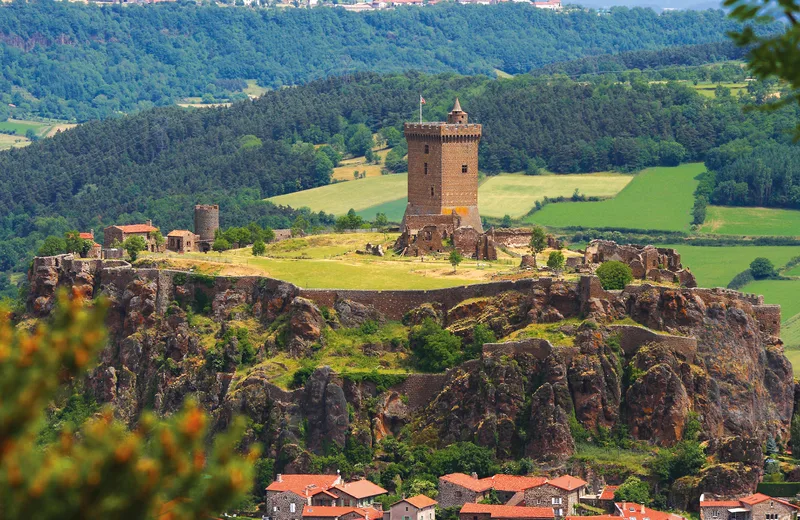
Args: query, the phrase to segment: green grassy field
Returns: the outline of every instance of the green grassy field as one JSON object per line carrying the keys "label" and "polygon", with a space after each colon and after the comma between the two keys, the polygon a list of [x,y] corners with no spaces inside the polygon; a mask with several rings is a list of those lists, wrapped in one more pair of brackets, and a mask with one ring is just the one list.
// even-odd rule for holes
{"label": "green grassy field", "polygon": [[745,235],[774,236],[800,236],[800,211],[770,208],[750,207],[736,207],[708,206],[706,220],[700,231],[706,233]]}
{"label": "green grassy field", "polygon": [[343,182],[270,198],[268,200],[280,205],[287,205],[295,208],[308,207],[315,212],[322,211],[336,215],[346,214],[350,208],[359,211],[404,197],[407,192],[407,174],[393,174]]}
{"label": "green grassy field", "polygon": [[[507,174],[491,177],[479,186],[479,203],[482,215],[501,218],[506,214],[516,217],[522,217],[534,206],[535,202],[546,197],[571,196],[576,188],[584,195],[608,197],[619,193],[631,180],[633,176],[609,173],[592,174],[527,176],[518,174]],[[315,211],[323,211],[337,215],[345,214],[351,207],[368,219],[372,220],[377,212],[385,212],[391,221],[399,222],[406,207],[407,174],[377,176],[339,183],[267,199],[273,202],[297,208],[306,206]],[[352,166],[347,171],[351,173]]]}
{"label": "green grassy field", "polygon": [[681,255],[682,265],[689,267],[696,277],[700,287],[725,287],[738,274],[748,268],[750,263],[756,258],[762,256],[768,258],[777,266],[783,265],[792,257],[800,255],[800,247],[773,246],[751,247],[734,246],[722,247],[706,247],[676,244],[663,246],[676,248]]}
{"label": "green grassy field", "polygon": [[739,83],[734,82],[720,83],[720,84],[708,82],[709,83],[700,83],[692,86],[697,92],[703,96],[712,98],[716,97],[716,89],[718,85],[729,88],[733,97],[736,97],[741,91],[745,91],[747,87],[747,83],[743,82]]}
{"label": "green grassy field", "polygon": [[38,133],[45,125],[30,121],[25,121],[10,120],[6,121],[0,121],[0,131],[15,131],[19,135],[24,135],[28,130],[32,130]]}
{"label": "green grassy field", "polygon": [[693,194],[698,182],[695,178],[706,169],[702,163],[692,163],[673,167],[660,167],[647,169],[638,174],[614,199],[598,202],[558,203],[549,205],[525,219],[526,222],[555,227],[580,226],[591,228],[611,227],[635,229],[650,229],[672,231],[688,231],[691,223],[691,211],[694,201]]}
{"label": "green grassy field", "polygon": [[371,221],[375,219],[377,213],[385,213],[390,222],[399,222],[402,220],[407,204],[407,197],[404,198],[377,205],[357,212],[358,215],[367,220]]}
{"label": "green grassy field", "polygon": [[479,208],[482,216],[501,218],[505,215],[520,219],[531,210],[537,200],[541,201],[544,197],[570,197],[577,188],[583,194],[588,196],[611,197],[616,195],[631,182],[634,176],[611,173],[595,173],[593,174],[567,175],[545,175],[531,176],[519,174],[509,174],[490,177],[479,187]]}
{"label": "green grassy field", "polygon": [[765,303],[777,304],[781,305],[782,316],[782,320],[786,321],[800,312],[800,300],[797,296],[800,291],[800,280],[760,280],[752,282],[741,289],[744,292],[764,295]]}

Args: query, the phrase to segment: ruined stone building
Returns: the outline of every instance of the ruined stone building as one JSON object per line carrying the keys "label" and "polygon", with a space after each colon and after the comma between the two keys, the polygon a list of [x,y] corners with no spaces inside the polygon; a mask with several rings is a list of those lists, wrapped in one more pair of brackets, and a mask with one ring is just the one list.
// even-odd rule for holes
{"label": "ruined stone building", "polygon": [[213,205],[195,205],[194,210],[194,232],[199,238],[195,247],[195,251],[207,252],[211,250],[217,229],[220,227],[219,210],[219,206],[215,204]]}
{"label": "ruined stone building", "polygon": [[[468,123],[468,114],[462,110],[457,98],[446,122],[405,123],[404,132],[408,145],[408,202],[401,226],[401,235],[396,245],[397,250],[408,255],[420,255],[445,252],[449,240],[466,256],[478,258],[497,258],[493,245],[488,243],[484,234],[478,209],[478,147],[482,133],[481,124]],[[456,234],[457,229],[472,230]]]}
{"label": "ruined stone building", "polygon": [[145,241],[147,245],[147,251],[152,252],[163,252],[163,246],[159,246],[155,239],[155,233],[160,230],[152,225],[152,221],[148,220],[146,224],[118,225],[107,226],[104,230],[104,248],[111,248],[115,242],[123,243],[128,237],[135,236],[141,236]]}

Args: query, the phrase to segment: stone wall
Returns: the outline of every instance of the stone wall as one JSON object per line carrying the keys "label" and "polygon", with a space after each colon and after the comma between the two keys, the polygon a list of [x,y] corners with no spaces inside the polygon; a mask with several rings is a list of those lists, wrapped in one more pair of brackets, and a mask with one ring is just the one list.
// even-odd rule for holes
{"label": "stone wall", "polygon": [[611,325],[609,328],[618,333],[620,341],[620,347],[627,357],[635,354],[642,345],[649,344],[662,345],[678,355],[683,360],[690,363],[694,363],[694,355],[697,350],[697,342],[696,338],[663,334],[657,333],[644,327],[628,325]]}
{"label": "stone wall", "polygon": [[438,487],[439,493],[437,497],[439,507],[446,508],[460,506],[468,502],[475,503],[484,498],[486,494],[485,492],[476,492],[439,477]]}
{"label": "stone wall", "polygon": [[796,516],[796,510],[790,506],[774,500],[766,500],[751,507],[751,520],[766,520],[766,514],[777,515],[777,520],[793,520]]}
{"label": "stone wall", "polygon": [[[579,502],[579,496],[583,488],[570,492],[548,484],[547,484],[524,490],[526,507],[553,507],[556,517],[562,517],[574,514],[574,508]],[[561,503],[557,503],[559,499]],[[556,503],[553,502],[556,498]]]}
{"label": "stone wall", "polygon": [[543,339],[533,338],[522,339],[522,340],[499,343],[488,343],[483,345],[482,350],[482,356],[488,357],[510,356],[516,354],[531,354],[537,359],[542,360],[546,359],[552,352],[554,347],[549,341]]}
{"label": "stone wall", "polygon": [[529,245],[531,237],[531,228],[493,228],[488,233],[492,239],[497,245],[513,248],[527,248]]}

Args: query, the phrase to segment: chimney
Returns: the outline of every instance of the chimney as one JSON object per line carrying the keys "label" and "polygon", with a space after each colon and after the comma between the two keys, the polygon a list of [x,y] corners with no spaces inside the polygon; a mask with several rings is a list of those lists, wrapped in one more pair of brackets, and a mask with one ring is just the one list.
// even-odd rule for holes
{"label": "chimney", "polygon": [[147,221],[147,225],[152,226],[152,220],[148,219]]}
{"label": "chimney", "polygon": [[282,482],[282,474],[277,474],[276,477],[276,482]]}
{"label": "chimney", "polygon": [[477,480],[478,478],[478,476],[476,472],[472,472],[471,475],[472,478]]}
{"label": "chimney", "polygon": [[641,506],[641,513],[644,514],[645,514],[645,507],[643,503]]}
{"label": "chimney", "polygon": [[92,236],[93,239],[94,237],[94,229],[92,229],[91,228],[90,233]]}

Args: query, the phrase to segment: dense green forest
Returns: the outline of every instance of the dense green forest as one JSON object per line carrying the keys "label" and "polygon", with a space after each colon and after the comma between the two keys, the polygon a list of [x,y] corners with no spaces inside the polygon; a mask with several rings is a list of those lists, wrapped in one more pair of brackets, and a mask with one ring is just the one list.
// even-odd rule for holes
{"label": "dense green forest", "polygon": [[491,6],[445,4],[423,9],[407,8],[367,13],[353,13],[331,8],[278,10],[167,4],[140,6],[102,6],[44,0],[3,5],[0,9],[0,118],[50,117],[83,121],[170,103],[187,96],[204,96],[208,99],[243,97],[244,79],[255,79],[264,87],[275,88],[358,71],[391,72],[414,70],[429,73],[494,74],[495,68],[515,75],[555,62],[595,55],[723,41],[735,25],[720,11],[656,13],[646,9],[615,8],[607,15],[586,11],[557,13],[513,3]]}
{"label": "dense green forest", "polygon": [[[484,124],[484,135],[479,152],[481,169],[490,174],[506,171],[534,171],[543,166],[557,172],[584,172],[614,169],[629,171],[652,165],[704,160],[718,147],[732,142],[770,139],[782,146],[791,146],[791,132],[800,114],[794,104],[773,112],[741,110],[744,105],[758,102],[756,86],[735,96],[721,86],[715,99],[703,97],[688,84],[639,81],[630,85],[598,79],[595,83],[520,76],[511,80],[412,73],[389,75],[366,73],[319,81],[304,86],[270,92],[256,100],[239,102],[228,108],[189,110],[173,107],[159,108],[128,116],[88,123],[25,148],[0,153],[0,207],[7,208],[0,221],[0,270],[24,267],[24,260],[44,236],[57,233],[41,228],[58,225],[87,229],[151,218],[164,230],[190,226],[192,203],[220,202],[225,226],[243,226],[256,219],[263,226],[286,227],[297,215],[258,201],[262,198],[327,184],[334,164],[344,153],[361,153],[372,132],[397,136],[403,122],[415,118],[419,91],[426,97],[425,119],[443,120],[457,94],[472,120]],[[330,222],[330,216],[306,215],[320,223]]]}

